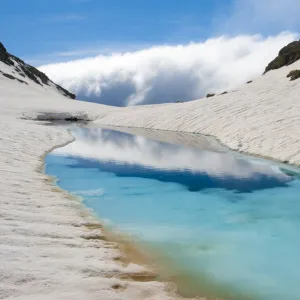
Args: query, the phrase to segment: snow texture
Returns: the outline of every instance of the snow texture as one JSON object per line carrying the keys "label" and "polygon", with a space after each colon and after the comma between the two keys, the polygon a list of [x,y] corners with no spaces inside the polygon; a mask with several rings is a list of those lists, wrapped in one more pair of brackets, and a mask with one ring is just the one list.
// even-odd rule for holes
{"label": "snow texture", "polygon": [[41,170],[44,154],[53,148],[72,141],[73,137],[64,129],[46,125],[42,122],[28,119],[41,120],[73,118],[88,120],[103,116],[112,109],[68,99],[54,90],[46,90],[33,82],[27,85],[0,75],[0,128],[1,132],[0,143],[0,168],[1,172],[0,191],[0,216],[0,299],[36,300],[45,299],[94,299],[117,300],[147,299],[151,300],[174,299],[168,285],[154,280],[153,271],[145,267],[130,263],[124,263],[120,258],[122,254],[115,243],[107,241],[99,223],[82,204],[67,193],[54,186],[51,181]]}
{"label": "snow texture", "polygon": [[[8,78],[0,74],[0,152],[0,168],[1,172],[0,191],[1,216],[0,221],[0,299],[36,300],[41,299],[121,299],[173,299],[166,284],[154,281],[145,268],[132,263],[125,264],[115,259],[121,255],[115,244],[106,241],[100,226],[89,226],[98,222],[83,208],[82,204],[52,185],[47,176],[40,171],[45,153],[56,147],[72,141],[73,137],[65,129],[43,124],[45,120],[92,120],[97,125],[108,125],[128,127],[159,129],[211,135],[233,149],[300,165],[300,103],[299,98],[300,80],[291,81],[285,77],[291,70],[300,68],[300,60],[292,65],[270,72],[243,86],[226,94],[185,103],[180,103],[119,108],[67,99],[53,89],[43,87],[31,82],[25,84]],[[6,66],[0,62],[0,70],[7,73]],[[144,276],[150,280],[141,280]]]}

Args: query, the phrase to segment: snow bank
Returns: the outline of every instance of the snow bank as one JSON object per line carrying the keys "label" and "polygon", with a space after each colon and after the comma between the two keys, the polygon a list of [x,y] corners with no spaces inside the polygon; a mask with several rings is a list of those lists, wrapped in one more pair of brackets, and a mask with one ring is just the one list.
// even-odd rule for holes
{"label": "snow bank", "polygon": [[153,281],[142,282],[132,280],[148,272],[139,266],[122,264],[115,259],[120,256],[115,244],[102,240],[88,237],[103,234],[99,225],[91,226],[95,221],[82,207],[81,203],[71,200],[69,195],[52,186],[47,177],[38,171],[42,163],[41,157],[49,150],[73,139],[64,129],[44,125],[39,120],[75,118],[94,120],[95,125],[108,125],[159,129],[212,135],[231,148],[300,165],[300,100],[300,80],[290,81],[286,77],[289,71],[300,67],[300,61],[288,67],[272,71],[241,87],[226,94],[191,102],[137,107],[117,108],[91,103],[69,100],[53,90],[48,90],[36,84],[25,84],[5,77],[0,74],[0,168],[1,172],[0,193],[1,216],[0,221],[0,262],[1,266],[0,295],[1,299],[118,299],[172,299],[167,295],[165,284]]}
{"label": "snow bank", "polygon": [[26,85],[0,75],[0,128],[1,132],[0,143],[0,168],[1,172],[0,191],[1,216],[0,221],[0,299],[36,300],[41,299],[106,299],[128,299],[175,299],[169,295],[167,285],[155,281],[152,271],[128,262],[124,263],[117,245],[104,239],[101,226],[83,207],[80,202],[70,198],[70,195],[53,186],[48,177],[39,171],[43,161],[42,156],[48,151],[73,139],[67,131],[51,126],[45,126],[42,122],[27,120],[31,118],[36,120],[59,119],[78,117],[91,120],[105,115],[111,109],[96,105],[87,105],[61,96],[57,93],[48,92],[36,85]]}

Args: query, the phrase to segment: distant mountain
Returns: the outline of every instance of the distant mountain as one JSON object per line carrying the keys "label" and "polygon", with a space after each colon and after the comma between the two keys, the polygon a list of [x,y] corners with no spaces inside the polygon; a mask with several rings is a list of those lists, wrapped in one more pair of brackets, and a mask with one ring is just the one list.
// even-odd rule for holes
{"label": "distant mountain", "polygon": [[51,81],[45,74],[34,67],[27,64],[22,60],[15,56],[7,52],[7,51],[3,44],[0,41],[0,62],[4,63],[4,65],[0,63],[0,76],[3,76],[12,80],[15,80],[23,84],[35,83],[43,87],[45,86],[52,87],[58,91],[62,95],[71,99],[75,99],[77,97],[72,93],[60,86]]}

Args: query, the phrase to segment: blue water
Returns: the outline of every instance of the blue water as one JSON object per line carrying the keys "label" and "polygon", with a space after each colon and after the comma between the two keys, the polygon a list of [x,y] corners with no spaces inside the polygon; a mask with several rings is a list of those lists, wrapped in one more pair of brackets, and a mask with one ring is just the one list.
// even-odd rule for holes
{"label": "blue water", "polygon": [[46,160],[46,173],[58,177],[58,185],[64,189],[82,197],[86,206],[93,209],[98,216],[108,224],[130,234],[142,242],[157,249],[182,272],[189,274],[191,289],[200,290],[204,294],[232,299],[286,299],[293,300],[300,299],[300,291],[298,287],[300,280],[300,180],[296,173],[284,170],[272,162],[215,150],[193,148],[165,143],[111,130],[78,128],[73,131],[76,141],[47,155]]}

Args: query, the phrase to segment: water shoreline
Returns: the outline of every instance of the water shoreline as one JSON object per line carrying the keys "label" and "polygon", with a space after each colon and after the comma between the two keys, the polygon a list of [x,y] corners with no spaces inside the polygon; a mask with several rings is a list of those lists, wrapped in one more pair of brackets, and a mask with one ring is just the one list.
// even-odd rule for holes
{"label": "water shoreline", "polygon": [[[89,222],[82,225],[91,230],[100,230],[100,235],[93,236],[92,239],[106,241],[111,244],[111,249],[117,249],[120,251],[121,255],[114,258],[115,261],[125,266],[133,263],[145,267],[146,269],[143,273],[122,276],[121,274],[118,278],[122,279],[143,282],[154,281],[158,281],[166,284],[167,290],[171,297],[183,299],[181,294],[177,292],[177,286],[172,282],[164,280],[160,280],[160,275],[157,269],[157,264],[153,264],[153,256],[139,245],[129,238],[125,233],[117,232],[105,226],[100,217],[96,216],[92,209],[89,208],[83,204],[83,197],[75,195],[66,190],[62,189],[58,184],[58,178],[47,174],[45,168],[46,168],[46,164],[45,160],[46,156],[54,150],[65,146],[75,141],[77,139],[71,134],[71,130],[67,130],[72,138],[68,141],[53,147],[44,153],[40,158],[41,164],[37,169],[37,171],[47,176],[47,183],[54,187],[56,191],[66,195],[71,201],[75,201],[81,203],[81,207],[80,209],[84,215],[88,215],[96,222]],[[200,296],[187,297],[189,300],[204,298]]]}
{"label": "water shoreline", "polygon": [[[243,295],[239,293],[233,296],[222,297],[222,294],[232,294],[233,290],[228,287],[213,286],[207,290],[214,291],[220,290],[217,295],[215,294],[210,295],[210,292],[199,294],[199,286],[202,286],[202,291],[205,284],[200,285],[195,283],[191,284],[194,281],[190,274],[186,273],[182,270],[180,270],[175,265],[170,262],[167,263],[163,261],[159,254],[152,250],[150,251],[143,248],[141,252],[141,244],[135,242],[123,233],[118,234],[113,230],[104,227],[101,217],[94,216],[101,223],[100,227],[108,241],[116,243],[121,251],[126,256],[117,259],[122,263],[129,263],[130,261],[139,264],[144,265],[149,268],[156,269],[156,272],[146,273],[137,280],[145,281],[150,280],[160,280],[163,282],[172,282],[176,287],[179,296],[191,299],[197,299],[194,297],[206,297],[208,300],[216,297],[219,299],[253,299],[253,295]],[[164,269],[157,270],[158,261],[160,262],[160,266],[164,265]],[[174,270],[177,268],[177,273],[170,272],[170,270],[176,271]],[[201,282],[205,282],[206,279],[203,277]],[[198,291],[191,291],[196,288]],[[119,128],[114,127],[115,131]],[[169,268],[168,272],[164,271]],[[226,148],[227,151],[232,150]],[[55,147],[60,148],[61,146]],[[194,285],[194,287],[190,286]]]}
{"label": "water shoreline", "polygon": [[[271,156],[258,154],[244,151],[237,149],[232,148],[228,145],[216,137],[212,135],[195,132],[181,131],[177,131],[169,129],[156,129],[144,127],[132,127],[120,126],[108,125],[100,123],[90,122],[92,123],[87,124],[87,127],[105,128],[123,132],[130,133],[147,137],[147,136],[142,134],[143,131],[149,131],[153,133],[157,133],[161,132],[167,134],[176,134],[183,135],[194,136],[198,138],[206,138],[208,142],[210,142],[213,149],[217,151],[232,153],[235,155],[240,155],[249,157],[255,159],[259,159],[273,162],[275,164],[281,167],[284,167],[291,171],[300,172],[300,164],[294,164],[287,161],[282,161]],[[190,144],[187,144],[181,141],[179,143],[177,140],[176,144],[190,146]],[[156,139],[154,140],[163,141],[160,139]],[[139,134],[134,132],[137,130]]]}
{"label": "water shoreline", "polygon": [[[289,71],[299,68],[299,61],[290,66],[270,72],[253,80],[252,84],[241,86],[233,93],[185,103],[119,108],[80,101],[67,100],[55,91],[33,84],[25,85],[3,77],[0,83],[3,94],[0,98],[1,106],[1,120],[0,124],[2,132],[1,167],[3,173],[1,205],[3,206],[2,217],[0,221],[4,234],[1,238],[1,253],[4,262],[3,271],[7,274],[2,283],[3,288],[0,293],[2,297],[17,297],[21,299],[54,299],[61,298],[73,300],[88,298],[92,300],[100,298],[111,299],[173,299],[165,292],[163,284],[153,283],[142,284],[122,281],[122,287],[116,289],[118,281],[104,277],[117,271],[125,273],[129,270],[119,267],[110,259],[114,252],[94,248],[92,241],[82,240],[84,220],[78,213],[79,204],[71,202],[67,194],[56,193],[56,188],[49,183],[49,179],[37,170],[45,153],[54,146],[61,144],[71,138],[64,131],[42,126],[38,121],[74,119],[81,120],[94,120],[93,124],[143,128],[163,129],[167,131],[199,133],[214,137],[233,150],[256,156],[266,157],[283,162],[287,161],[296,165],[300,165],[299,117],[297,113],[299,106],[299,87],[285,78]],[[19,285],[20,279],[25,284]],[[24,252],[24,247],[29,250]]]}

